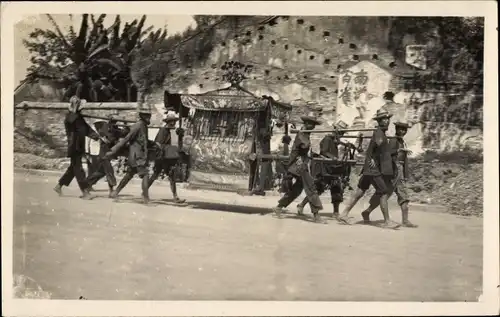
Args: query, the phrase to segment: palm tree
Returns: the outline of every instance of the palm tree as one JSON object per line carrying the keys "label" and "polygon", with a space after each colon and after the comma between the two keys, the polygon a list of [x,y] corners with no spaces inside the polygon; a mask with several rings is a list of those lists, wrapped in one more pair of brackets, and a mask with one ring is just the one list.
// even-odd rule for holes
{"label": "palm tree", "polygon": [[[102,14],[97,17],[84,13],[77,33],[71,24],[66,35],[50,14],[47,14],[48,19],[52,23],[54,30],[35,29],[30,35],[30,39],[23,42],[32,55],[31,59],[32,65],[28,70],[28,78],[32,80],[43,78],[62,84],[67,88],[64,100],[75,94],[90,101],[99,101],[107,97],[99,92],[104,91],[116,91],[114,98],[121,101],[132,101],[136,90],[131,79],[130,68],[135,50],[141,42],[142,38],[151,31],[152,27],[144,28],[146,16],[125,24],[120,34],[121,21],[119,14],[111,27],[105,28],[103,23],[106,15]],[[109,84],[104,86],[103,81]]]}

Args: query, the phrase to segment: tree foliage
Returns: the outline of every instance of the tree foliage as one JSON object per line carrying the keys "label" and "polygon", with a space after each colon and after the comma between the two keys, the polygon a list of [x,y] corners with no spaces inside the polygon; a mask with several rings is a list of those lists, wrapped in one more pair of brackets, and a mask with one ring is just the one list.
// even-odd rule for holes
{"label": "tree foliage", "polygon": [[157,41],[152,48],[146,43],[142,46],[147,46],[135,60],[132,71],[134,82],[145,95],[149,94],[155,89],[162,85],[168,73],[174,70],[178,70],[184,68],[193,68],[201,66],[206,60],[213,49],[222,36],[217,33],[217,29],[223,29],[235,31],[251,18],[245,16],[194,15],[193,17],[197,26],[187,28],[184,32],[165,38],[161,41]]}
{"label": "tree foliage", "polygon": [[426,114],[428,121],[443,121],[474,126],[482,128],[484,47],[484,17],[396,17],[394,18],[383,18],[389,27],[388,46],[393,53],[396,59],[404,59],[406,39],[410,36],[415,44],[425,44],[428,48],[426,53],[427,65],[430,71],[422,74],[416,72],[412,79],[411,87],[424,92],[437,87],[440,92],[447,93],[445,99],[435,102],[430,112]]}
{"label": "tree foliage", "polygon": [[140,47],[135,52],[130,70],[131,78],[139,91],[143,102],[146,95],[151,93],[153,88],[158,87],[162,85],[170,69],[168,61],[161,57],[157,50],[167,41],[167,29],[162,29],[164,30],[159,29],[150,33],[140,44]]}
{"label": "tree foliage", "polygon": [[194,16],[194,19],[197,24],[195,28],[189,27],[183,32],[166,38],[167,33],[160,33],[160,30],[153,32],[141,44],[141,49],[136,53],[132,68],[132,77],[134,82],[140,91],[143,97],[151,93],[156,88],[162,86],[166,77],[171,70],[179,68],[179,66],[186,67],[193,67],[198,66],[200,61],[204,60],[212,50],[214,39],[213,37],[215,32],[213,27],[224,18],[220,16]]}
{"label": "tree foliage", "polygon": [[412,35],[417,43],[426,44],[431,46],[427,53],[427,63],[432,73],[425,80],[433,79],[443,81],[458,80],[469,83],[469,88],[478,91],[482,90],[483,76],[484,30],[484,18],[450,17],[395,17],[393,18],[383,18],[390,24],[388,40],[388,47],[397,59],[404,59],[405,47],[403,41],[406,35]]}
{"label": "tree foliage", "polygon": [[152,27],[145,28],[146,16],[125,24],[121,30],[121,16],[117,16],[112,26],[108,28],[104,27],[105,13],[97,16],[86,14],[82,15],[80,26],[77,32],[71,24],[65,33],[50,14],[47,15],[53,26],[53,30],[43,30],[38,28],[31,32],[28,39],[23,41],[31,55],[31,65],[28,70],[27,80],[47,79],[63,85],[67,88],[65,98],[66,99],[75,94],[90,101],[106,101],[110,98],[121,101],[135,99],[131,95],[135,89],[130,74],[130,69],[136,49],[140,46],[143,37],[151,31]]}

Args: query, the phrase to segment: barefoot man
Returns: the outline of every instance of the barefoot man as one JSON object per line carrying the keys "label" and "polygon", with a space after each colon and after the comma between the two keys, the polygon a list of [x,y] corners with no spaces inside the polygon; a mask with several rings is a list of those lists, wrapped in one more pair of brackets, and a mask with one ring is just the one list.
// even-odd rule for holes
{"label": "barefoot man", "polygon": [[175,124],[178,119],[176,115],[172,113],[168,113],[164,121],[166,125],[160,128],[156,137],[155,142],[161,150],[161,157],[156,160],[154,165],[153,172],[148,185],[150,187],[163,171],[167,176],[170,182],[170,186],[174,199],[174,203],[185,203],[185,200],[178,197],[176,183],[176,177],[175,172],[180,159],[179,150],[178,146],[173,146],[172,143],[171,130],[175,130]]}
{"label": "barefoot man", "polygon": [[[314,180],[309,171],[309,151],[311,146],[310,137],[310,132],[298,132],[295,138],[292,148],[287,171],[292,178],[295,179],[295,183],[288,188],[284,196],[278,201],[278,205],[273,210],[277,216],[281,216],[282,211],[296,199],[301,193],[304,190],[311,207],[315,222],[321,222],[319,211],[323,209],[323,207],[314,183]],[[302,116],[301,118],[304,124],[302,130],[311,130],[321,123],[312,115],[307,116]]]}
{"label": "barefoot man", "polygon": [[99,155],[97,160],[96,169],[88,176],[87,181],[91,187],[94,185],[101,179],[106,176],[109,189],[109,195],[111,196],[116,185],[116,179],[113,167],[110,159],[105,158],[105,154],[117,143],[119,139],[126,136],[129,131],[119,128],[116,120],[112,116],[108,116],[109,122],[103,122],[98,126],[96,122],[96,128],[98,132],[104,139],[108,140],[108,143],[102,141],[100,142]]}
{"label": "barefoot man", "polygon": [[[409,210],[409,196],[406,187],[406,182],[409,176],[408,157],[412,153],[407,148],[403,138],[406,134],[410,125],[405,122],[395,122],[396,137],[388,141],[395,170],[393,184],[390,189],[389,194],[389,198],[395,191],[402,213],[402,226],[410,228],[416,228],[418,226],[410,222],[408,218]],[[380,204],[379,196],[374,195],[370,200],[369,208],[362,212],[363,218],[366,224],[370,222],[370,213],[377,208]]]}
{"label": "barefoot man", "polygon": [[384,218],[384,222],[383,227],[394,229],[399,227],[400,225],[391,220],[388,209],[388,196],[391,186],[393,175],[393,168],[390,150],[386,134],[392,115],[382,108],[378,110],[374,118],[377,122],[378,126],[373,134],[366,153],[365,161],[358,184],[358,187],[351,200],[346,206],[344,210],[338,219],[339,223],[349,224],[349,213],[354,206],[368,189],[370,185],[374,187],[376,191],[375,195],[379,196],[380,205]]}
{"label": "barefoot man", "polygon": [[104,158],[109,160],[109,159],[117,154],[127,143],[130,144],[129,148],[128,167],[127,171],[117,187],[116,190],[111,193],[110,198],[116,198],[120,192],[136,174],[142,179],[142,196],[144,204],[149,204],[149,192],[148,155],[148,146],[149,142],[148,135],[148,125],[150,125],[152,113],[149,106],[143,104],[139,104],[138,114],[140,120],[132,126],[129,133],[107,152]]}
{"label": "barefoot man", "polygon": [[[343,200],[344,187],[343,180],[343,166],[336,162],[314,162],[315,166],[320,168],[314,170],[315,185],[320,196],[325,191],[326,187],[329,187],[331,196],[331,200],[333,207],[333,216],[338,218],[340,204]],[[344,130],[348,128],[348,124],[341,120],[337,124],[332,127],[336,130],[325,136],[320,142],[320,156],[334,160],[339,160],[339,156],[338,145],[342,143],[340,139],[344,134]],[[299,214],[303,214],[303,210],[307,203],[309,202],[307,197],[305,197],[302,202],[297,205],[297,210]]]}

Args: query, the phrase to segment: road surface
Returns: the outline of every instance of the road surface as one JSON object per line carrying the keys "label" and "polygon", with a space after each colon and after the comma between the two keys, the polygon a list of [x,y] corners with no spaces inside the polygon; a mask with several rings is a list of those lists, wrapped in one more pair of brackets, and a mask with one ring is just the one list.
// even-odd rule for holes
{"label": "road surface", "polygon": [[[57,180],[57,176],[37,176],[15,173],[14,219],[14,274],[30,277],[55,299],[77,299],[82,296],[88,299],[120,300],[235,300],[412,301],[476,301],[482,289],[482,219],[460,217],[418,208],[411,213],[412,220],[421,226],[417,229],[385,230],[375,226],[357,225],[350,226],[340,225],[330,219],[327,224],[316,224],[290,215],[280,220],[269,214],[259,214],[275,205],[276,197],[246,197],[231,193],[208,191],[180,190],[180,195],[190,200],[191,207],[177,207],[166,201],[172,197],[166,184],[154,184],[151,194],[153,206],[144,206],[137,203],[140,187],[136,181],[123,191],[123,202],[114,202],[107,198],[106,183],[97,184],[98,197],[91,201],[80,200],[76,182],[64,190],[64,197],[57,197],[52,189]],[[392,211],[395,221],[400,219],[399,210],[393,206]],[[358,217],[361,206],[353,209],[353,215]]]}

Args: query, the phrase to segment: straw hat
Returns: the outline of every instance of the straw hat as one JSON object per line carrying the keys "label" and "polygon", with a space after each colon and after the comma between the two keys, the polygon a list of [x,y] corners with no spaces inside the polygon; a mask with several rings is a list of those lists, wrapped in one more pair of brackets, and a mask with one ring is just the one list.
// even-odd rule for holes
{"label": "straw hat", "polygon": [[301,120],[305,123],[313,123],[315,125],[320,125],[321,123],[315,115],[314,112],[310,112],[308,115],[302,116],[301,115]]}
{"label": "straw hat", "polygon": [[393,115],[388,112],[388,111],[384,109],[381,109],[377,110],[376,114],[373,118],[373,120],[377,120],[385,118],[391,118]]}

